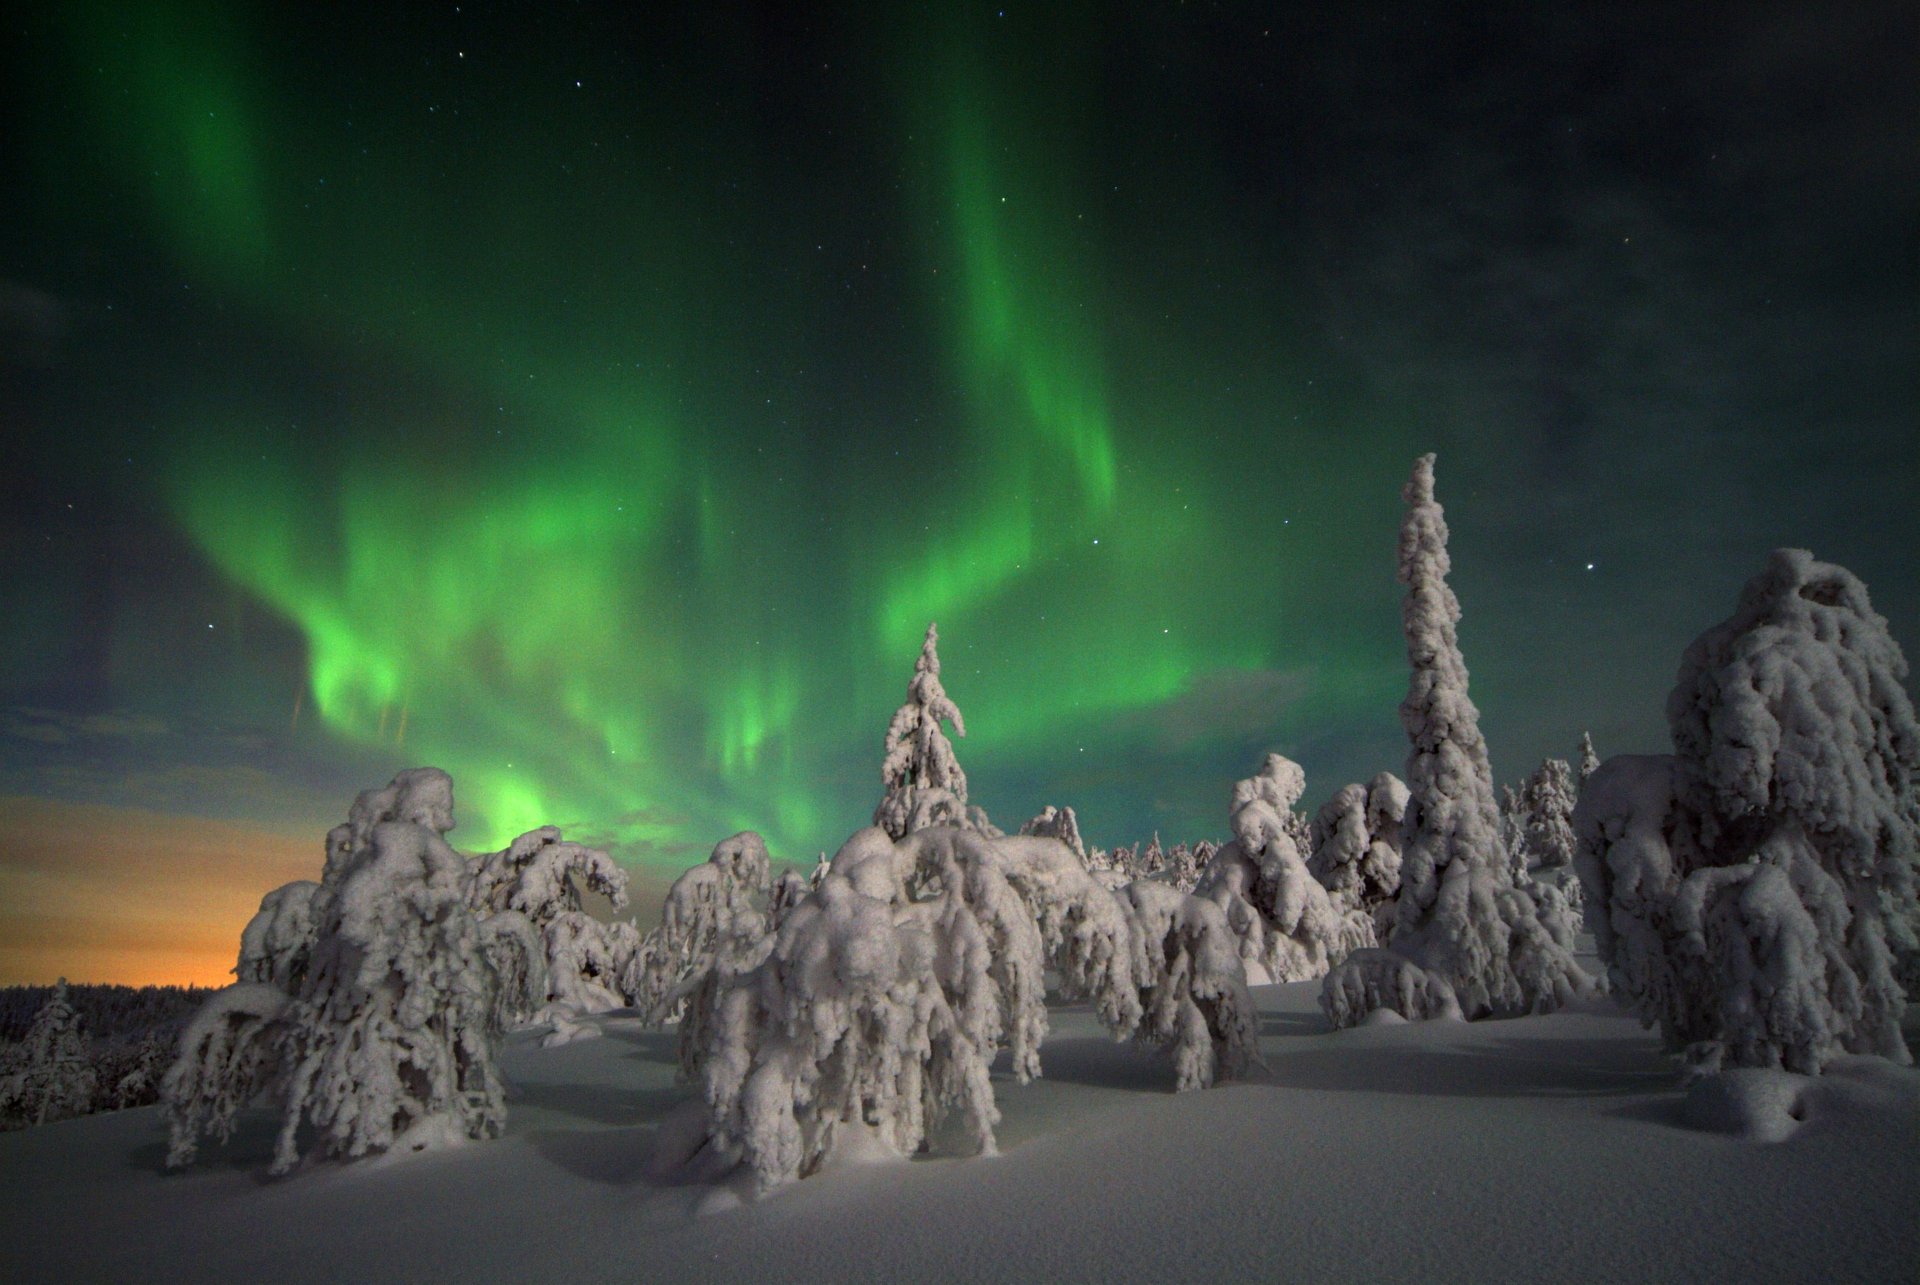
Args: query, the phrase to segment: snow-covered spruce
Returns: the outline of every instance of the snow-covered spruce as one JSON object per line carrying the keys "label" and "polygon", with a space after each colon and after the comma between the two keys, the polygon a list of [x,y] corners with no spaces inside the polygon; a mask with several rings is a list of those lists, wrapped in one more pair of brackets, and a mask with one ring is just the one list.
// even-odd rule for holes
{"label": "snow-covered spruce", "polygon": [[[362,793],[345,823],[329,833],[326,866],[318,889],[306,895],[313,931],[303,964],[269,950],[255,952],[260,976],[298,980],[291,993],[270,980],[238,983],[212,995],[189,1027],[161,1088],[173,1165],[189,1161],[203,1132],[225,1136],[236,1110],[270,1090],[283,1116],[272,1172],[284,1173],[297,1161],[296,1142],[303,1125],[311,1126],[326,1154],[342,1157],[497,1134],[505,1113],[493,1056],[503,1014],[536,1002],[544,992],[530,925],[519,911],[503,911],[499,924],[487,926],[472,912],[470,867],[441,837],[453,824],[452,782],[445,773],[429,768],[403,771],[386,788]],[[503,953],[520,959],[506,982],[528,988],[517,997],[502,996]],[[286,907],[272,900],[269,928]]]}
{"label": "snow-covered spruce", "polygon": [[1068,846],[1084,862],[1087,856],[1087,850],[1080,832],[1075,811],[1072,807],[1057,808],[1050,805],[1020,827],[1019,834],[1055,838]]}
{"label": "snow-covered spruce", "polygon": [[61,978],[35,1015],[18,1052],[18,1065],[5,1076],[6,1083],[0,1086],[0,1112],[29,1126],[86,1114],[92,1109],[98,1079],[80,1017],[70,999],[65,978]]}
{"label": "snow-covered spruce", "polygon": [[1217,850],[1201,873],[1193,895],[1216,904],[1239,943],[1238,954],[1250,984],[1308,980],[1325,974],[1330,964],[1373,942],[1372,921],[1360,912],[1337,909],[1325,887],[1310,873],[1294,837],[1301,828],[1285,820],[1304,790],[1304,774],[1299,765],[1277,753],[1269,753],[1258,774],[1235,784],[1231,808],[1231,826],[1235,838]]}
{"label": "snow-covered spruce", "polygon": [[[819,885],[785,920],[769,955],[754,968],[726,979],[713,996],[702,1061],[712,1147],[743,1162],[764,1190],[806,1175],[819,1166],[843,1126],[871,1126],[881,1142],[903,1155],[917,1151],[932,1124],[951,1115],[981,1151],[991,1152],[997,1115],[987,1070],[1006,1029],[986,933],[958,895],[910,904],[894,846],[884,831],[870,828],[850,838]],[[1038,960],[1038,932],[1028,922],[1023,959]]]}
{"label": "snow-covered spruce", "polygon": [[1578,781],[1576,793],[1584,788],[1588,780],[1600,765],[1600,760],[1595,751],[1590,733],[1583,731],[1578,748]]}
{"label": "snow-covered spruce", "polygon": [[[1513,885],[1503,849],[1490,767],[1456,632],[1461,609],[1445,578],[1450,568],[1445,517],[1434,497],[1433,455],[1422,456],[1402,494],[1408,508],[1400,531],[1398,579],[1408,587],[1402,613],[1412,676],[1400,714],[1411,743],[1406,775],[1409,798],[1404,819],[1400,884],[1390,951],[1431,978],[1422,982],[1370,955],[1331,972],[1323,989],[1323,1006],[1337,1026],[1359,1021],[1370,1004],[1390,1002],[1395,995],[1437,995],[1443,982],[1466,1017],[1547,1011],[1593,985],[1571,955],[1572,925],[1543,919],[1529,892]],[[1390,973],[1396,974],[1390,987],[1377,984]]]}
{"label": "snow-covered spruce", "polygon": [[1337,912],[1358,912],[1372,930],[1363,946],[1374,946],[1390,938],[1399,883],[1401,827],[1408,795],[1405,785],[1389,772],[1378,773],[1369,784],[1348,784],[1322,806],[1312,822],[1312,852],[1307,869],[1327,889]]}
{"label": "snow-covered spruce", "polygon": [[915,830],[897,842],[878,826],[858,831],[840,848],[820,886],[788,913],[766,956],[745,970],[715,969],[711,999],[689,1005],[688,1020],[703,1031],[702,1066],[713,1145],[745,1162],[763,1187],[778,1185],[817,1168],[844,1124],[871,1126],[883,1143],[906,1155],[917,1149],[934,1122],[953,1116],[980,1150],[991,1151],[997,1117],[987,1072],[997,1051],[1007,1049],[1014,1076],[1023,1082],[1040,1072],[1039,1049],[1046,1032],[1045,973],[1053,968],[1066,995],[1085,998],[1118,1038],[1138,1027],[1141,1001],[1134,967],[1138,937],[1123,906],[1061,841],[1040,836],[992,836],[951,825]]}
{"label": "snow-covered spruce", "polygon": [[1920,729],[1904,687],[1906,660],[1857,577],[1802,550],[1778,550],[1744,589],[1733,615],[1689,645],[1667,707],[1674,755],[1611,757],[1588,780],[1575,813],[1576,859],[1588,898],[1588,918],[1617,993],[1701,1072],[1728,1065],[1816,1072],[1841,1052],[1911,1060],[1899,1024],[1917,971],[1915,861],[1920,858]]}
{"label": "snow-covered spruce", "polygon": [[905,702],[896,710],[887,729],[882,774],[885,792],[872,821],[896,839],[928,826],[955,825],[996,834],[982,809],[968,805],[966,776],[941,725],[950,722],[956,736],[965,737],[964,719],[940,683],[936,624],[929,624]]}
{"label": "snow-covered spruce", "polygon": [[1135,924],[1138,953],[1135,964],[1142,1008],[1139,1037],[1172,1048],[1178,1091],[1206,1088],[1223,1076],[1236,1076],[1260,1061],[1257,1046],[1258,1022],[1238,953],[1239,943],[1219,906],[1163,883],[1141,879],[1126,886],[1121,893]]}
{"label": "snow-covered spruce", "polygon": [[764,937],[770,929],[757,901],[769,893],[772,864],[763,838],[754,831],[743,831],[718,842],[706,863],[688,869],[670,886],[663,907],[661,924],[645,937],[634,958],[624,985],[648,1022],[665,1024],[679,1019],[689,998],[709,972],[722,942],[736,935]]}
{"label": "snow-covered spruce", "polygon": [[[485,917],[518,914],[538,934],[546,982],[545,1001],[572,1016],[624,1007],[628,1001],[620,985],[639,947],[639,934],[629,922],[601,922],[583,910],[582,889],[607,897],[616,911],[627,905],[627,875],[604,851],[564,840],[558,827],[544,826],[520,835],[505,849],[477,857],[471,867],[469,899],[477,915]],[[504,925],[487,935],[496,956],[504,945],[518,940],[517,932]],[[502,957],[499,963],[517,974],[520,967]],[[534,1013],[509,1014],[511,1021],[526,1021]]]}
{"label": "snow-covered spruce", "polygon": [[231,1134],[237,1113],[269,1087],[279,1064],[284,1029],[281,1020],[291,1000],[283,990],[264,982],[240,982],[218,991],[204,1003],[182,1034],[177,1057],[162,1078],[160,1097],[169,1132],[168,1168],[178,1168],[194,1161],[201,1137],[210,1135],[223,1143]]}
{"label": "snow-covered spruce", "polygon": [[347,1159],[399,1146],[414,1149],[497,1135],[504,1123],[503,1088],[494,1067],[497,1032],[492,1026],[498,980],[468,901],[468,865],[433,828],[397,820],[376,825],[365,847],[347,868],[322,918],[305,985],[286,1012],[286,1097],[272,1171],[283,1174],[297,1162],[297,1135],[303,1123],[312,1127],[327,1155]]}

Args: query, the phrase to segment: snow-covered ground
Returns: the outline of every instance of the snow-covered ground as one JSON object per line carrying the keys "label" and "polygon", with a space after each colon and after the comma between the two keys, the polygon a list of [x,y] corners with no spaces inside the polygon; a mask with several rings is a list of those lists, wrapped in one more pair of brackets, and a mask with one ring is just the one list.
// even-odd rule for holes
{"label": "snow-covered ground", "polygon": [[545,1050],[531,1034],[513,1036],[502,1066],[516,1087],[505,1137],[426,1155],[353,1164],[312,1163],[285,1180],[267,1179],[275,1119],[263,1112],[184,1174],[162,1173],[165,1136],[156,1108],[66,1121],[0,1137],[0,1281],[389,1281],[482,1280],[837,1281],[1536,1280],[1910,1280],[1920,1257],[1920,1073],[1871,1059],[1842,1059],[1800,1096],[1784,1142],[1766,1143],[1692,1127],[1657,1039],[1603,1000],[1551,1016],[1475,1023],[1376,1024],[1332,1034],[1315,1006],[1316,982],[1257,988],[1267,1072],[1211,1090],[1174,1096],[1168,1060],[1107,1038],[1084,1008],[1055,1008],[1042,1079],[1023,1087],[997,1075],[1000,1156],[845,1162],[740,1208],[726,1188],[674,1183],[654,1163],[697,1090],[674,1084],[674,1037],[619,1014],[592,1019],[604,1036]]}

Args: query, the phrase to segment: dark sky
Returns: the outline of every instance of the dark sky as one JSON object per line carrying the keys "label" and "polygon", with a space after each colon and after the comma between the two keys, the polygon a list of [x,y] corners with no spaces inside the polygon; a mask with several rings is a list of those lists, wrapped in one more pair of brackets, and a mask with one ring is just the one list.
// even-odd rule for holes
{"label": "dark sky", "polygon": [[261,890],[319,869],[322,835],[359,790],[421,761],[452,771],[468,849],[553,821],[658,879],[746,825],[803,865],[866,821],[877,796],[881,735],[934,619],[975,800],[1010,828],[1045,804],[1073,804],[1097,844],[1221,835],[1228,785],[1274,748],[1307,766],[1308,806],[1406,755],[1395,711],[1406,684],[1393,562],[1400,487],[1417,453],[1438,450],[1467,655],[1498,776],[1513,780],[1590,728],[1602,753],[1665,748],[1662,704],[1685,642],[1721,617],[1772,546],[1804,546],[1861,574],[1899,639],[1920,638],[1919,22],[1913,5],[871,6],[69,4],[8,18],[0,51],[0,421],[5,429],[0,578],[0,979],[184,977],[189,921],[219,957]]}

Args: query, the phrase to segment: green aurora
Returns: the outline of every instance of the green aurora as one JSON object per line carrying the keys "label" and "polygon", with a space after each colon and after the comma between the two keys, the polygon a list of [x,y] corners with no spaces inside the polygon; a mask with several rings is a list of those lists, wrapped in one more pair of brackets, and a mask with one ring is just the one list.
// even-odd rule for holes
{"label": "green aurora", "polygon": [[[1269,745],[1358,772],[1397,764],[1393,712],[1404,683],[1391,559],[1399,480],[1442,420],[1441,498],[1462,512],[1448,465],[1484,485],[1511,439],[1363,371],[1312,324],[1313,248],[1280,244],[1261,214],[1197,220],[1239,155],[1179,129],[1137,129],[1149,106],[1114,99],[1115,66],[1138,53],[1081,39],[1088,12],[830,24],[785,63],[731,17],[674,15],[652,44],[637,44],[617,6],[542,28],[493,10],[377,11],[304,23],[259,6],[61,5],[33,53],[31,173],[44,220],[122,247],[147,296],[174,299],[138,431],[101,425],[66,461],[90,469],[134,441],[152,469],[137,484],[220,580],[298,639],[299,672],[282,672],[273,647],[232,657],[235,700],[316,756],[343,745],[368,763],[444,765],[459,783],[464,844],[488,848],[546,821],[579,827],[634,860],[677,865],[739,827],[763,830],[779,857],[803,861],[864,823],[878,792],[879,741],[928,621],[937,619],[977,800],[1009,828],[1046,803],[1074,803],[1097,842],[1218,835],[1227,784]],[[1539,742],[1564,753],[1581,728],[1569,719]],[[1310,802],[1342,783],[1316,774]]]}

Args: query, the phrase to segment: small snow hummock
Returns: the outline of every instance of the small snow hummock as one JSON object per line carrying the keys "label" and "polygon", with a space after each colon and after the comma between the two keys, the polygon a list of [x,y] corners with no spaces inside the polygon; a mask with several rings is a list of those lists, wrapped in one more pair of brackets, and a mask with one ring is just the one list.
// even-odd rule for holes
{"label": "small snow hummock", "polygon": [[1734,615],[1690,644],[1667,706],[1673,756],[1616,756],[1592,773],[1575,812],[1576,858],[1590,908],[1589,919],[1616,993],[1701,1075],[1742,1066],[1814,1074],[1843,1053],[1910,1061],[1900,1022],[1920,965],[1920,902],[1916,902],[1916,862],[1920,862],[1920,728],[1904,686],[1907,662],[1857,577],[1802,550],[1778,550],[1743,590]]}

